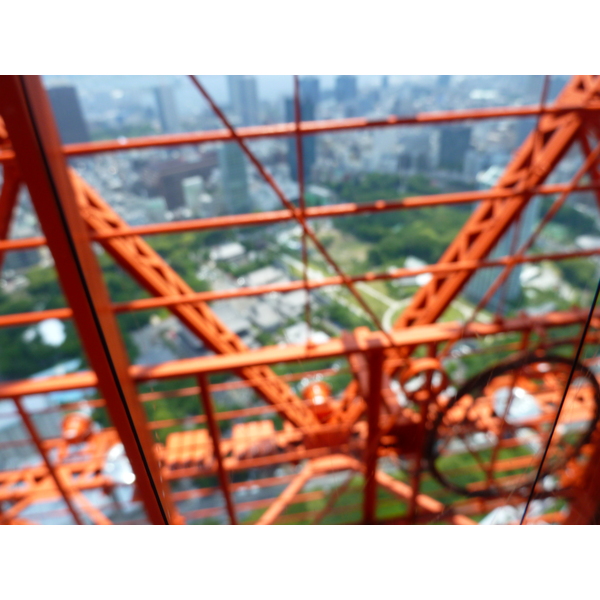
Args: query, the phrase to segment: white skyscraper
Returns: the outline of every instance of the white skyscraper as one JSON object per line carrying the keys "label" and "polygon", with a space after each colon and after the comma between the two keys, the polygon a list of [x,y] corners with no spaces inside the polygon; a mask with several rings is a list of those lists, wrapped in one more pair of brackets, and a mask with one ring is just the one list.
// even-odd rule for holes
{"label": "white skyscraper", "polygon": [[258,98],[256,80],[253,76],[231,75],[228,78],[228,82],[230,103],[234,114],[238,119],[239,124],[243,126],[254,125],[259,124]]}
{"label": "white skyscraper", "polygon": [[252,212],[252,205],[249,194],[246,167],[243,153],[237,143],[230,142],[222,145],[219,152],[219,166],[221,173],[222,181],[223,201],[226,214],[238,214]]}
{"label": "white skyscraper", "polygon": [[172,88],[168,86],[162,86],[154,89],[162,129],[164,133],[175,133],[180,131],[180,126],[175,99]]}
{"label": "white skyscraper", "polygon": [[[514,222],[509,228],[486,259],[492,260],[512,254],[518,250],[527,240],[537,225],[540,213],[540,197],[536,196],[530,199],[523,211],[520,218],[520,227]],[[501,309],[504,315],[510,307],[510,304],[518,300],[521,293],[520,275],[522,270],[522,265],[516,265],[507,279],[490,299],[486,308],[495,312]],[[504,267],[493,267],[478,270],[465,287],[465,296],[473,302],[478,303],[486,294],[502,271]],[[480,185],[481,189],[491,188],[495,182],[490,180],[487,185]],[[496,179],[500,174],[502,170],[498,169]]]}

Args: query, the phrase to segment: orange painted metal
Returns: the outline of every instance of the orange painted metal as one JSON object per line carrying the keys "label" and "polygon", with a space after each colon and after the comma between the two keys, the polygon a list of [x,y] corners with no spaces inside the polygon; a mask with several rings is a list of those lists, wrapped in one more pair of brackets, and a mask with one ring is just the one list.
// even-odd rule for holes
{"label": "orange painted metal", "polygon": [[97,376],[113,421],[119,431],[136,476],[150,519],[156,523],[166,523],[171,510],[169,499],[161,500],[159,493],[158,469],[149,452],[150,440],[141,407],[135,398],[135,389],[127,371],[127,356],[109,302],[109,297],[77,206],[68,175],[49,101],[39,77],[1,76],[0,81],[0,108],[15,151],[23,180],[27,185],[31,198],[55,261],[56,269],[65,295],[72,309],[84,348]]}
{"label": "orange painted metal", "polygon": [[[365,474],[364,522],[375,523],[377,484],[409,503],[408,521],[422,522],[428,518],[472,525],[469,517],[493,506],[493,502],[456,503],[450,510],[437,500],[421,494],[418,469],[410,486],[376,469],[378,453],[394,455],[407,418],[419,415],[396,408],[387,390],[389,373],[403,365],[414,371],[416,363],[405,361],[417,345],[452,342],[465,337],[522,332],[524,344],[529,333],[583,322],[587,311],[575,310],[483,323],[435,323],[477,269],[504,265],[506,274],[515,264],[598,254],[598,250],[528,256],[518,252],[499,259],[484,259],[534,195],[545,193],[563,193],[563,199],[573,190],[598,190],[600,184],[594,164],[600,150],[591,150],[585,133],[600,130],[600,76],[574,77],[552,106],[529,107],[434,113],[372,121],[357,119],[306,123],[297,118],[296,123],[233,129],[225,119],[228,130],[66,146],[62,153],[69,155],[213,141],[238,141],[245,151],[244,139],[295,134],[300,162],[302,136],[361,128],[442,123],[464,120],[539,115],[539,128],[529,137],[493,190],[410,198],[404,200],[295,209],[252,153],[246,152],[277,193],[287,210],[130,228],[76,173],[66,174],[57,141],[44,129],[38,155],[25,156],[24,130],[27,119],[8,118],[9,129],[16,128],[12,148],[0,129],[0,159],[10,171],[17,164],[38,198],[42,185],[33,179],[34,172],[57,177],[60,200],[68,197],[68,230],[74,233],[76,256],[91,268],[86,274],[102,319],[96,331],[105,336],[113,361],[114,373],[106,368],[107,353],[82,336],[95,372],[0,384],[0,399],[59,390],[101,387],[108,407],[115,413],[115,388],[106,383],[123,379],[129,404],[140,414],[141,402],[168,396],[154,393],[136,397],[134,383],[190,376],[198,377],[206,412],[192,421],[208,425],[213,442],[205,430],[171,433],[165,447],[144,445],[143,454],[162,459],[163,495],[177,521],[174,498],[194,497],[195,491],[172,495],[166,481],[218,473],[232,523],[237,510],[268,507],[259,523],[274,523],[288,505],[302,498],[323,498],[323,493],[300,494],[303,485],[314,475],[349,469]],[[330,261],[338,276],[246,289],[194,293],[140,237],[146,235],[297,220],[327,260],[329,256],[307,224],[307,219],[479,201],[480,205],[436,265],[349,277]],[[422,273],[433,273],[433,280],[418,292],[392,332],[357,331],[351,340],[331,340],[325,344],[248,349],[217,319],[205,303],[212,300],[345,284],[352,292],[354,283],[408,277]],[[176,361],[153,366],[128,366],[111,313],[168,306],[217,355]],[[323,386],[300,399],[268,368],[271,364],[349,356],[355,377],[329,419],[314,413],[316,395],[330,395]],[[240,485],[229,483],[229,472],[310,460],[295,478],[279,498],[234,504],[230,493]],[[90,240],[98,241],[154,298],[110,305],[96,264],[90,258]],[[207,374],[237,372],[271,405],[212,414]],[[583,144],[592,183],[542,184],[574,142]],[[0,500],[3,493],[17,503],[1,516],[8,522],[17,522],[21,508],[57,493],[45,466],[40,472],[43,484],[17,495],[9,476],[7,488],[0,473]],[[34,314],[0,316],[0,327],[30,324],[46,318],[73,318],[82,332],[83,323],[92,326],[89,315],[73,302],[77,297],[72,284],[67,295],[71,307]],[[4,240],[9,217],[0,212],[0,253],[48,243],[56,258],[60,245],[50,227],[58,222],[39,210],[47,239]],[[570,519],[588,522],[596,517],[598,503],[592,467],[578,477],[581,499]],[[285,429],[277,433],[271,421],[235,424],[230,439],[219,440],[218,421],[261,414],[276,410],[287,420]],[[80,484],[60,465],[81,509],[96,523],[110,522],[86,502],[78,490],[107,484],[100,475]],[[50,114],[39,85],[33,79],[22,88],[32,93],[33,117]],[[138,418],[132,433],[140,429],[147,438],[148,430],[180,424],[176,418],[147,424]],[[203,509],[187,514],[199,518],[219,514],[222,509]],[[206,445],[217,462],[194,459]],[[129,435],[121,413],[114,423],[125,438]],[[410,426],[424,429],[427,410]],[[126,454],[136,462],[136,451],[130,439]],[[59,276],[76,272],[60,264]],[[363,457],[360,461],[334,453],[344,452]],[[152,504],[148,487],[142,494],[147,505]],[[186,440],[192,436],[197,447],[195,455]],[[89,461],[79,466],[85,472],[94,466]],[[0,100],[0,112],[6,113],[6,98]],[[516,467],[522,463],[516,458],[506,465]],[[332,434],[343,434],[334,445]]]}
{"label": "orange painted metal", "polygon": [[[280,364],[288,362],[305,361],[343,356],[359,351],[374,351],[390,349],[390,343],[378,332],[372,332],[365,336],[359,347],[351,348],[337,338],[321,344],[316,344],[309,349],[304,345],[272,346],[249,351],[243,354],[227,356],[210,356],[176,360],[151,366],[134,365],[129,367],[129,375],[137,384],[146,381],[194,376],[200,373],[212,374],[238,370],[247,366]],[[573,309],[569,311],[554,312],[535,316],[521,316],[498,323],[473,323],[465,330],[459,322],[437,323],[392,332],[396,347],[445,342],[454,339],[496,335],[501,333],[565,327],[585,322],[587,311],[583,309]],[[0,383],[0,399],[66,390],[93,388],[99,384],[96,374],[90,371],[37,379],[29,379]],[[600,308],[595,314],[600,318]]]}
{"label": "orange painted metal", "polygon": [[286,488],[282,494],[271,504],[267,510],[259,519],[256,523],[258,525],[266,525],[273,524],[277,518],[300,492],[304,486],[312,476],[313,472],[310,463],[309,463]]}
{"label": "orange painted metal", "polygon": [[[571,111],[593,114],[600,110],[600,105],[595,103],[582,106],[576,101],[570,105],[558,106],[548,106],[543,109],[538,106],[506,107],[421,113],[411,116],[397,116],[391,115],[384,119],[351,118],[320,121],[303,121],[300,127],[300,134],[308,135],[367,128],[409,126],[448,123],[456,121],[498,119],[517,117],[530,117],[542,114],[560,114]],[[175,146],[234,140],[231,132],[226,129],[188,133],[148,136],[140,138],[122,138],[115,140],[89,142],[64,145],[65,156],[80,156],[99,153],[155,147]],[[237,135],[243,139],[250,139],[268,137],[291,136],[297,131],[294,123],[281,123],[277,124],[236,128]],[[10,150],[1,150],[0,155],[0,162],[14,158],[14,153]]]}
{"label": "orange painted metal", "polygon": [[[401,268],[382,273],[368,272],[364,274],[350,277],[353,282],[368,282],[401,279],[427,273],[455,273],[461,271],[473,271],[484,268],[550,261],[568,260],[572,258],[596,256],[600,254],[600,249],[592,249],[569,252],[536,254],[536,255],[502,257],[491,261],[464,261],[451,265],[439,265],[435,264],[413,269]],[[205,292],[142,299],[111,304],[116,313],[163,308],[196,302],[205,302],[268,294],[273,292],[286,293],[305,289],[304,282],[293,281],[285,283]],[[32,324],[48,319],[72,319],[72,310],[68,307],[41,311],[0,315],[0,328]],[[333,276],[307,282],[309,289],[313,289],[344,284],[340,277]]]}
{"label": "orange painted metal", "polygon": [[[343,271],[308,224],[302,210],[297,209],[287,197],[272,175],[266,169],[236,131],[227,118],[195,76],[191,75],[190,79],[194,85],[211,106],[211,108],[227,128],[246,156],[274,192],[283,205],[290,211],[302,229],[303,235],[310,239],[323,258],[343,281],[346,287],[375,325],[383,332],[382,326],[377,316],[350,279]],[[383,334],[387,336],[387,332]]]}
{"label": "orange painted metal", "polygon": [[[516,154],[495,186],[497,190],[510,189],[515,195],[509,198],[491,199],[481,203],[440,259],[437,264],[451,264],[464,260],[479,260],[489,253],[514,220],[522,211],[532,196],[530,191],[533,187],[541,185],[579,136],[585,120],[579,112],[573,111],[560,114],[552,113],[543,115],[539,124],[542,137],[530,135]],[[445,276],[436,276],[418,291],[410,304],[395,324],[396,328],[434,322],[438,318],[467,282],[471,274],[466,271]],[[557,99],[554,106],[558,108],[576,103],[582,106],[599,100],[600,77],[579,77],[573,78]]]}
{"label": "orange painted metal", "polygon": [[201,394],[200,395],[207,421],[217,462],[218,472],[222,490],[226,503],[231,525],[237,524],[237,519],[234,504],[231,493],[229,476],[225,469],[221,449],[221,437],[219,427],[214,415],[214,411],[212,405],[212,400],[208,383],[206,376],[201,375],[198,379]]}
{"label": "orange painted metal", "polygon": [[[16,205],[21,184],[17,168],[13,162],[4,166],[3,175],[3,182],[2,189],[0,193],[0,241],[4,241],[7,238],[14,209]],[[0,247],[0,271],[1,273],[4,257],[4,252]]]}
{"label": "orange painted metal", "polygon": [[88,415],[80,413],[71,413],[63,419],[62,430],[63,439],[70,444],[79,444],[88,440],[92,434],[92,420]]}
{"label": "orange painted metal", "polygon": [[[493,198],[505,198],[513,195],[513,191],[492,189],[473,192],[461,192],[409,197],[399,200],[379,200],[368,203],[346,203],[306,208],[304,214],[306,219],[327,218],[398,210],[422,208],[441,205],[470,203]],[[122,229],[116,227],[108,231],[90,233],[90,238],[96,241],[117,237],[132,235],[154,235],[236,227],[265,225],[293,220],[293,214],[289,209],[256,213],[220,216],[135,226]],[[569,190],[573,192],[597,191],[600,184],[596,182],[571,188],[566,184],[552,184],[537,187],[529,191],[535,195],[546,195],[560,193]],[[41,237],[8,240],[0,240],[0,250],[21,250],[43,246],[47,242]]]}
{"label": "orange painted metal", "polygon": [[307,402],[311,408],[312,411],[316,414],[318,419],[322,422],[326,421],[331,414],[332,410],[331,404],[332,394],[330,386],[326,383],[322,381],[317,381],[308,384],[302,391],[302,396]]}
{"label": "orange painted metal", "polygon": [[50,460],[39,435],[32,420],[23,407],[21,398],[15,396],[14,402],[19,414],[47,469],[71,514],[76,524],[80,525],[83,523],[80,516],[75,509],[72,501],[72,497],[69,488],[62,479],[60,474],[55,468]]}
{"label": "orange painted metal", "polygon": [[364,511],[364,524],[373,524],[376,519],[376,482],[375,475],[377,468],[380,431],[380,410],[382,397],[383,352],[376,352],[367,357],[368,367],[368,393],[366,398],[367,410],[368,434],[367,443],[364,460],[365,466]]}
{"label": "orange painted metal", "polygon": [[[569,194],[569,190],[565,190],[553,203],[540,222],[526,240],[519,248],[512,252],[508,263],[478,303],[470,319],[471,321],[483,306],[484,308],[500,287],[509,277],[514,267],[518,262],[533,245],[544,227],[550,222],[564,204]],[[600,155],[600,142],[595,148],[586,158],[583,164],[573,177],[570,187],[574,188],[585,175],[592,170]]]}
{"label": "orange painted metal", "polygon": [[[122,237],[105,239],[101,242],[105,249],[125,271],[129,273],[141,286],[156,296],[187,295],[192,294],[193,290],[144,240],[137,236],[130,235]],[[207,304],[197,301],[193,303],[177,304],[170,307],[173,313],[195,334],[199,337],[208,348],[221,355],[229,355],[245,353],[248,349],[239,337],[231,331],[214,313]],[[280,403],[280,411],[285,418],[298,425],[315,422],[314,416],[299,400],[289,387],[266,367],[258,365],[254,368],[240,370],[239,375],[253,381],[253,387],[267,402]],[[76,191],[79,208],[91,231],[105,231],[114,228],[126,229],[127,225],[105,201],[72,170],[71,178]],[[281,404],[285,399],[286,405]]]}

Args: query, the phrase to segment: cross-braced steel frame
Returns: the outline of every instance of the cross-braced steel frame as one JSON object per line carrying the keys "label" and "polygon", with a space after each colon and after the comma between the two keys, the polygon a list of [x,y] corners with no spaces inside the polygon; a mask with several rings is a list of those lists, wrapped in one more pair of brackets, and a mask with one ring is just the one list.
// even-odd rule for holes
{"label": "cross-braced steel frame", "polygon": [[[38,77],[0,77],[0,159],[5,177],[0,197],[0,264],[6,252],[49,246],[68,307],[0,316],[1,327],[30,325],[51,318],[74,320],[92,371],[35,380],[1,382],[0,400],[14,403],[42,459],[39,466],[0,474],[0,521],[16,524],[24,507],[53,498],[63,498],[74,522],[110,523],[106,515],[83,496],[83,490],[115,488],[115,483],[101,471],[107,450],[120,439],[135,473],[137,493],[150,523],[179,523],[218,516],[225,510],[231,523],[239,522],[239,513],[266,508],[256,523],[288,522],[297,517],[283,514],[293,504],[321,500],[325,504],[318,514],[302,515],[315,523],[323,520],[356,476],[362,480],[362,523],[377,523],[378,486],[407,507],[393,522],[431,522],[475,523],[469,517],[503,504],[520,502],[520,498],[467,498],[446,504],[422,492],[423,447],[434,399],[432,376],[460,339],[513,334],[520,339],[505,344],[508,351],[523,352],[535,336],[537,351],[559,344],[549,333],[585,323],[588,311],[580,309],[481,323],[475,318],[519,264],[597,255],[599,249],[529,254],[540,233],[573,192],[594,191],[600,208],[600,181],[596,167],[600,153],[600,76],[575,76],[552,104],[546,104],[547,79],[539,106],[439,112],[371,121],[364,119],[306,122],[302,120],[299,86],[295,78],[295,122],[277,125],[235,128],[195,76],[189,78],[225,126],[223,130],[61,146],[46,94]],[[410,126],[536,115],[538,123],[491,190],[310,207],[305,206],[302,143],[305,136],[366,128]],[[283,204],[281,210],[130,227],[76,171],[66,165],[68,157],[218,141],[236,143]],[[302,230],[303,275],[298,281],[219,291],[195,292],[145,240],[144,236],[232,227],[250,227],[295,220]],[[316,219],[470,203],[478,205],[436,265],[351,276],[343,271],[310,225]],[[310,293],[324,286],[344,286],[371,319],[376,331],[361,328],[325,343],[250,349],[210,309],[210,301],[306,290],[305,320],[310,325]],[[76,404],[107,408],[113,426],[96,435],[79,461],[64,461],[50,456],[64,445],[62,440],[42,440],[21,399],[31,394],[96,387],[102,397]],[[119,313],[161,308],[168,308],[215,355],[146,366],[129,365],[115,316]],[[345,356],[353,380],[324,420],[288,384],[299,376],[277,376],[272,367],[279,364]],[[378,318],[364,298],[358,283],[413,277],[425,273],[431,274],[389,332],[383,329]],[[246,142],[274,136],[295,136],[301,199],[296,207]],[[598,510],[596,435],[582,452],[591,459],[575,465],[569,515],[553,513],[545,517],[548,522],[593,522]],[[489,259],[490,253],[536,195],[558,196],[529,238],[504,257]],[[499,266],[503,268],[466,323],[437,322],[477,270]],[[117,303],[111,302],[91,245],[96,242],[152,297]],[[145,401],[198,395],[202,413],[186,420],[148,421],[143,408]],[[26,185],[45,237],[8,239],[10,224],[20,188]],[[236,387],[251,387],[267,404],[231,411],[215,411],[211,394]],[[426,375],[427,391],[412,408],[400,406],[389,389],[392,380],[403,382],[417,375]],[[570,182],[546,185],[546,180],[571,148],[580,146],[585,160]],[[337,472],[348,472],[347,484],[325,496],[321,490],[301,492],[313,478]],[[250,483],[233,481],[235,472],[301,463],[297,473],[256,478]],[[138,392],[143,382],[195,377],[199,385],[171,392]],[[320,254],[335,274],[314,281],[308,277],[308,245]],[[393,478],[379,466],[385,457],[412,463],[409,483]],[[180,513],[177,502],[220,494],[225,505]],[[248,486],[284,488],[277,497],[240,502],[235,495]],[[178,491],[171,485],[180,479],[217,476],[218,485]],[[219,422],[261,415],[265,420],[234,425],[231,438],[222,438]],[[152,443],[152,431],[175,426],[180,428],[165,445]],[[211,385],[209,376],[224,373],[236,375],[240,380]],[[597,344],[595,317],[585,342]],[[268,416],[278,413],[285,427],[277,431]],[[575,346],[580,339],[570,332],[560,343]],[[417,348],[426,348],[426,358],[417,358]],[[189,424],[207,427],[184,432]],[[516,463],[503,458],[505,470]]]}

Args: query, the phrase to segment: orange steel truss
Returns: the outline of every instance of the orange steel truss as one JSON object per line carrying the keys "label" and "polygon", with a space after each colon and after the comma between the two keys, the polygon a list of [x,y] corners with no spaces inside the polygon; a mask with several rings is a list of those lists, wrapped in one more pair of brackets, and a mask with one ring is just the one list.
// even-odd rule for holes
{"label": "orange steel truss", "polygon": [[[503,438],[515,387],[524,367],[516,362],[511,377],[498,374],[499,387],[513,377],[503,417],[490,407],[489,389],[452,409],[446,391],[448,379],[443,362],[463,339],[509,339],[495,350],[521,357],[535,351],[544,374],[543,357],[559,345],[575,349],[583,332],[587,348],[598,344],[599,315],[594,312],[590,330],[572,333],[586,322],[588,310],[580,309],[480,322],[475,319],[518,264],[600,255],[598,249],[528,255],[540,232],[573,192],[594,191],[600,209],[600,76],[574,76],[552,104],[546,105],[547,79],[539,106],[437,112],[371,121],[362,118],[307,122],[301,119],[298,83],[295,79],[295,123],[235,128],[194,76],[190,80],[224,124],[224,130],[61,145],[47,96],[38,77],[0,76],[0,157],[4,176],[0,199],[0,268],[6,252],[49,246],[68,307],[0,316],[0,327],[24,326],[52,318],[74,320],[91,369],[73,374],[0,383],[0,402],[12,402],[40,456],[40,464],[0,473],[0,524],[28,523],[20,514],[33,505],[61,498],[75,523],[111,524],[107,509],[91,502],[82,492],[101,489],[107,497],[125,486],[106,473],[110,450],[121,442],[136,479],[133,503],[142,506],[144,514],[128,521],[177,524],[226,515],[232,525],[243,521],[241,514],[265,509],[255,523],[321,522],[329,515],[345,513],[334,505],[359,480],[361,523],[477,523],[472,518],[501,506],[520,506],[524,500],[524,485],[502,494],[532,457],[500,455],[516,438]],[[367,128],[397,127],[536,115],[538,124],[513,157],[495,186],[488,190],[312,207],[305,207],[301,143],[306,136]],[[218,141],[236,143],[281,200],[282,210],[137,226],[130,226],[67,162],[68,157]],[[299,281],[197,293],[145,240],[143,236],[271,224],[296,220],[303,232],[303,277]],[[343,272],[311,227],[312,220],[478,202],[477,207],[436,264],[351,276]],[[325,286],[344,286],[372,319],[376,329],[361,328],[325,342],[251,349],[211,310],[211,301],[304,290],[308,293]],[[599,446],[594,417],[595,376],[582,365],[579,378],[589,380],[579,408],[568,413],[565,428],[589,419],[594,427],[575,452],[551,445],[551,458],[563,453],[564,461],[556,472],[568,510],[530,516],[526,522],[594,523],[600,510]],[[116,320],[116,314],[165,307],[214,354],[151,365],[130,365]],[[464,432],[476,422],[478,434],[497,433],[490,464],[480,465],[488,479],[465,484],[463,498],[424,489],[424,471],[437,435],[458,436],[478,462],[481,455],[469,449]],[[32,395],[96,387],[101,397],[64,405],[56,410],[106,407],[113,426],[92,433],[76,452],[62,439],[42,439],[22,399]],[[317,372],[278,376],[273,366],[337,358],[347,360],[351,382],[342,394],[321,406],[296,394],[290,383]],[[293,205],[247,144],[247,140],[295,135],[299,162],[300,202]],[[415,294],[390,331],[386,331],[364,299],[358,283],[407,278],[427,273],[433,277]],[[529,239],[501,258],[488,257],[534,196],[558,195]],[[152,297],[111,303],[92,244],[97,243]],[[475,273],[490,266],[503,269],[466,322],[438,321]],[[20,187],[27,185],[44,237],[7,239]],[[150,401],[197,396],[200,415],[178,420],[149,421],[143,406]],[[543,438],[563,382],[560,368],[536,388],[521,385],[549,410],[526,424]],[[228,411],[215,410],[213,393],[250,387],[266,404]],[[581,149],[585,160],[570,182],[547,184],[546,180],[575,145]],[[310,241],[336,274],[312,281],[307,274],[307,245]],[[194,377],[198,385],[165,392],[139,392],[141,383]],[[303,491],[314,480],[342,475],[345,480],[328,494],[319,489]],[[390,520],[377,515],[381,492],[403,510]],[[223,498],[223,503],[198,509],[183,509],[191,500]],[[400,464],[407,473],[406,482],[384,470],[383,463]],[[285,514],[292,506],[319,501],[320,510]],[[154,440],[154,430],[174,428],[162,444]],[[211,375],[235,375],[239,380],[211,384]],[[234,421],[230,437],[223,437],[221,423]],[[259,476],[241,482],[235,475],[252,471]],[[252,487],[262,498],[239,500]],[[398,402],[397,385],[408,401]],[[311,324],[308,300],[304,318]],[[324,374],[339,373],[343,368],[333,367]],[[181,490],[181,481],[195,484]],[[271,487],[275,496],[262,495]]]}

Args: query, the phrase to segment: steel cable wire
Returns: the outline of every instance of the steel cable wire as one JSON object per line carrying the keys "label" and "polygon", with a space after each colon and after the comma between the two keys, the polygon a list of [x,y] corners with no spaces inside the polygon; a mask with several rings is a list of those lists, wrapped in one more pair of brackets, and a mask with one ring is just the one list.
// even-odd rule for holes
{"label": "steel cable wire", "polygon": [[535,493],[535,489],[540,477],[545,460],[548,453],[555,429],[556,429],[567,395],[574,374],[584,345],[586,335],[590,325],[595,307],[600,293],[600,279],[599,279],[590,309],[588,315],[578,346],[565,387],[547,442],[533,483],[519,525],[523,524],[528,510]]}

